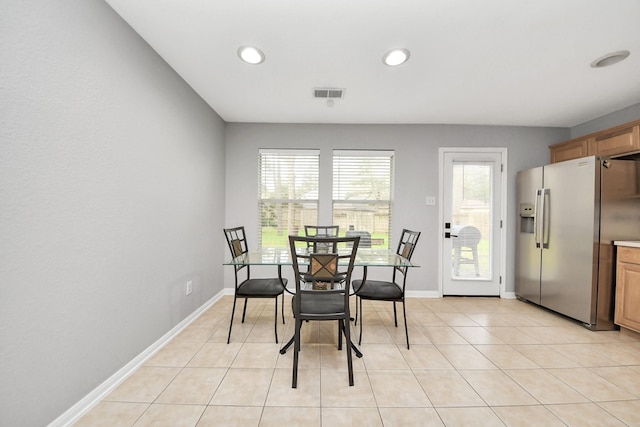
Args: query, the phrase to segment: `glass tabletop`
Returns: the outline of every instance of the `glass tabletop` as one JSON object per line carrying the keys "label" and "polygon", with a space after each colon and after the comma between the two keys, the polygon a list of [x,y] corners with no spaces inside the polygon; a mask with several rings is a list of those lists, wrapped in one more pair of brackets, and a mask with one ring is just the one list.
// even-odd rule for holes
{"label": "glass tabletop", "polygon": [[[226,261],[223,265],[291,265],[293,264],[289,249],[286,247],[262,247],[264,248],[254,249],[239,257]],[[363,266],[367,267],[371,266],[388,267],[394,266],[413,267],[420,267],[391,250],[384,249],[358,248],[354,264],[356,266]]]}

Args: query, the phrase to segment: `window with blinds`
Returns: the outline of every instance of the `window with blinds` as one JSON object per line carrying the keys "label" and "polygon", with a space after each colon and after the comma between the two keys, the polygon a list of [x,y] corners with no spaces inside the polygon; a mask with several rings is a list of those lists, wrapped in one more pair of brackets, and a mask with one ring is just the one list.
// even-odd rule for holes
{"label": "window with blinds", "polygon": [[394,155],[393,151],[359,151],[333,150],[333,224],[340,226],[341,234],[352,235],[361,235],[360,247],[369,247],[390,248],[391,217],[393,194],[393,163]]}
{"label": "window with blinds", "polygon": [[319,165],[319,150],[286,150],[259,150],[259,183],[260,242],[262,246],[274,246],[287,247],[289,234],[299,235],[304,234],[304,224],[317,224],[318,209]]}

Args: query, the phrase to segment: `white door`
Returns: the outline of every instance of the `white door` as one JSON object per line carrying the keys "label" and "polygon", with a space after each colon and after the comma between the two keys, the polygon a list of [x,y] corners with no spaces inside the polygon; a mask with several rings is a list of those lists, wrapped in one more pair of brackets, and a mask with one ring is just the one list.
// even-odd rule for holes
{"label": "white door", "polygon": [[503,253],[504,208],[503,203],[503,165],[506,158],[506,149],[464,149],[440,148],[441,172],[441,202],[440,206],[441,228],[441,283],[443,295],[492,296],[501,296]]}

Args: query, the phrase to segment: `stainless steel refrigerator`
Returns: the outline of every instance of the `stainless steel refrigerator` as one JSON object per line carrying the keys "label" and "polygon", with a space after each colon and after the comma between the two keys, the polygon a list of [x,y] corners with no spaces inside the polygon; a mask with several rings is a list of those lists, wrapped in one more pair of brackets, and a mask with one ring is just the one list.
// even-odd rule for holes
{"label": "stainless steel refrigerator", "polygon": [[515,290],[518,297],[580,321],[587,327],[594,330],[613,329],[615,285],[615,240],[640,240],[640,170],[638,162],[629,160],[612,160],[596,157],[586,157],[519,172],[517,176],[517,201],[519,210],[516,252],[516,277]]}

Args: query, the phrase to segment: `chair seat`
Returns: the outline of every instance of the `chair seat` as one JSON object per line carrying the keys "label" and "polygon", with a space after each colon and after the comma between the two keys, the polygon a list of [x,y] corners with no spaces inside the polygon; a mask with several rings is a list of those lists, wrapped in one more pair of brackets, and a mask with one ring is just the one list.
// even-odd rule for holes
{"label": "chair seat", "polygon": [[292,299],[292,304],[295,304],[297,298],[301,297],[301,318],[312,318],[317,315],[323,317],[334,314],[337,315],[344,315],[345,311],[345,296],[338,293],[328,293],[324,294],[320,292],[316,292],[312,295],[294,295]]}
{"label": "chair seat", "polygon": [[362,285],[362,280],[356,280],[351,283],[355,293],[358,297],[366,299],[391,300],[401,300],[403,296],[401,288],[396,284],[392,282],[371,280],[367,280],[364,288]]}
{"label": "chair seat", "polygon": [[276,297],[284,292],[283,283],[285,287],[289,281],[285,278],[282,278],[282,284],[279,278],[257,278],[247,280],[240,285],[237,290],[237,296],[242,297]]}

